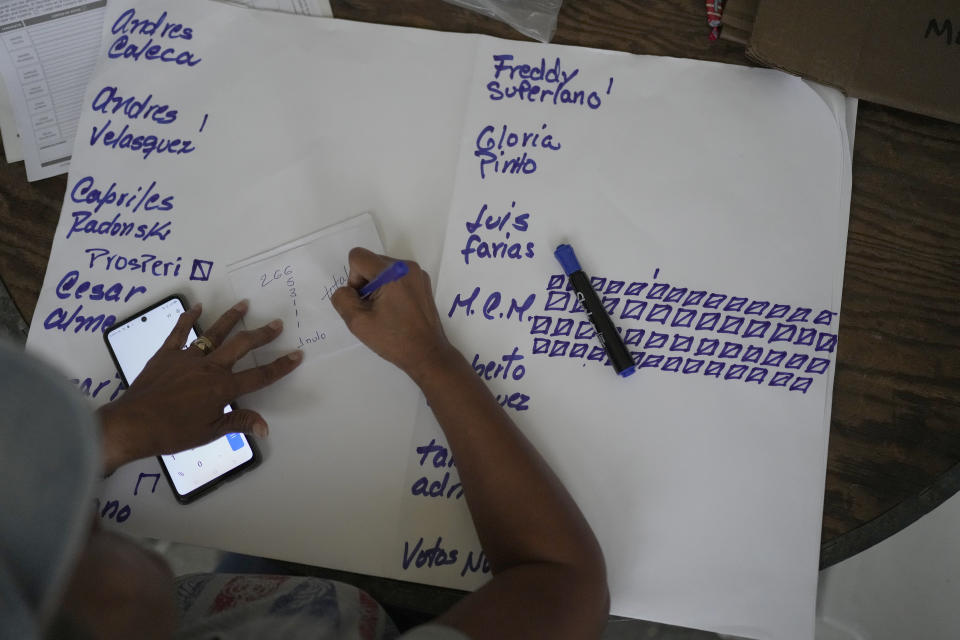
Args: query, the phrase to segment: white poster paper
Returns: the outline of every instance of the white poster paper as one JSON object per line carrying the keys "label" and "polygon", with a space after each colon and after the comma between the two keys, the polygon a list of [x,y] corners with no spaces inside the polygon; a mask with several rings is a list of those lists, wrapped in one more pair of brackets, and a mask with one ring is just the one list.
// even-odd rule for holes
{"label": "white poster paper", "polygon": [[[674,60],[670,66],[616,56],[587,56],[484,41],[478,53],[474,87],[466,120],[436,299],[452,340],[468,347],[468,359],[564,481],[591,523],[606,554],[614,612],[753,637],[811,637],[830,397],[838,324],[848,194],[843,183],[849,153],[833,113],[804,82],[741,67],[715,78],[709,64]],[[442,538],[442,550],[474,561],[417,567],[413,575],[452,585],[484,572],[455,469],[435,463],[446,444],[438,429],[420,429],[409,460],[406,541],[429,545]],[[561,243],[571,242],[637,365],[636,375],[618,378],[552,251]],[[729,132],[721,145],[703,145],[715,131]],[[705,114],[699,96],[706,90],[714,107]]]}
{"label": "white poster paper", "polygon": [[16,120],[7,90],[5,82],[0,82],[0,139],[2,139],[4,150],[4,154],[8,163],[12,163],[24,160],[20,140],[20,136]]}
{"label": "white poster paper", "polygon": [[[366,211],[374,212],[388,254],[418,260],[438,281],[438,303],[451,336],[567,485],[597,532],[609,565],[614,613],[756,637],[795,638],[811,634],[823,483],[850,182],[850,159],[842,100],[824,100],[802,81],[775,71],[264,13],[186,1],[111,3],[106,17],[104,51],[128,37],[120,57],[102,57],[88,90],[61,219],[29,340],[30,350],[59,363],[97,403],[121,393],[99,333],[109,322],[174,291],[205,303],[205,324],[236,301],[227,266]],[[410,380],[364,348],[306,358],[293,376],[238,403],[256,408],[271,425],[262,467],[185,508],[174,501],[151,459],[129,464],[103,486],[101,520],[130,532],[384,576],[471,589],[488,577],[441,433]],[[639,362],[639,374],[623,381],[610,372],[550,253],[563,240],[572,242]],[[145,21],[166,17],[192,37],[167,39],[168,59],[137,57],[149,37],[115,23],[131,7]],[[132,104],[150,95],[154,114],[93,109],[110,92]],[[436,549],[457,550],[457,563],[438,565]],[[267,319],[289,311],[277,309],[255,309]]]}
{"label": "white poster paper", "polygon": [[[95,404],[115,399],[123,391],[99,333],[112,322],[174,292],[205,305],[201,329],[236,302],[226,266],[369,210],[376,217],[386,253],[419,258],[435,274],[453,185],[455,157],[468,88],[462,76],[471,66],[476,42],[453,34],[404,30],[242,9],[216,2],[112,2],[104,26],[106,51],[126,35],[125,52],[115,59],[103,55],[87,91],[74,172],[69,179],[46,279],[34,316],[28,349],[60,365]],[[406,456],[419,401],[417,389],[402,373],[365,349],[356,348],[322,358],[307,354],[297,373],[264,393],[241,398],[237,406],[253,406],[272,426],[261,467],[187,507],[179,505],[160,479],[157,463],[148,458],[118,470],[104,485],[102,521],[141,534],[383,575],[398,563],[395,548]],[[117,21],[129,9],[153,24],[162,13],[180,36],[162,41],[173,60],[135,58],[151,37]],[[105,112],[90,107],[97,98],[131,103]]]}

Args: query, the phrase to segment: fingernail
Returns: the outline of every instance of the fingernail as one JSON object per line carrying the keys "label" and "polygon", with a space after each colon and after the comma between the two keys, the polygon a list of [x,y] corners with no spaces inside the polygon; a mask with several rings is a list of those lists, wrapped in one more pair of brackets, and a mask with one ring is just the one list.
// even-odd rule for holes
{"label": "fingernail", "polygon": [[299,349],[287,354],[287,358],[295,362],[300,362],[303,358],[303,353]]}
{"label": "fingernail", "polygon": [[249,303],[248,299],[244,299],[234,305],[233,310],[237,312],[244,313],[248,309]]}
{"label": "fingernail", "polygon": [[195,312],[201,312],[202,310],[202,303],[198,302],[196,302],[191,306],[190,311]]}
{"label": "fingernail", "polygon": [[274,319],[276,320],[271,321],[267,326],[274,331],[282,329],[283,324],[282,320],[278,319]]}
{"label": "fingernail", "polygon": [[255,434],[258,438],[266,438],[268,434],[268,429],[266,425],[262,422],[257,421],[254,425],[253,430]]}

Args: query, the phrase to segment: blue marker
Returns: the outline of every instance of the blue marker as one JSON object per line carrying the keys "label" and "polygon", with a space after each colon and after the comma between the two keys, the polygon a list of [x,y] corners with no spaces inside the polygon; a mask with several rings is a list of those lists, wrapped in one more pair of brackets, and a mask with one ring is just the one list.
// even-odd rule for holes
{"label": "blue marker", "polygon": [[597,333],[598,339],[606,351],[616,372],[623,377],[627,377],[635,373],[635,364],[621,337],[593,288],[588,277],[581,268],[573,249],[569,244],[560,244],[554,254],[564,270],[577,297],[587,314]]}
{"label": "blue marker", "polygon": [[364,299],[368,297],[381,287],[389,283],[397,280],[407,274],[409,270],[407,264],[402,261],[395,261],[381,272],[372,280],[365,285],[359,292],[360,297]]}

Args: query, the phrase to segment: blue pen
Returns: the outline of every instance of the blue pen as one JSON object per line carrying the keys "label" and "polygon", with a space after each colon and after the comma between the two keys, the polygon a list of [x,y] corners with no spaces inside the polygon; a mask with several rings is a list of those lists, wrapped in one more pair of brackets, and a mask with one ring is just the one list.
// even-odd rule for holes
{"label": "blue pen", "polygon": [[389,283],[397,280],[407,274],[409,270],[407,264],[402,261],[395,261],[381,272],[372,280],[365,285],[359,292],[360,297],[364,299],[368,297],[381,287]]}
{"label": "blue pen", "polygon": [[588,277],[582,269],[571,246],[567,244],[560,244],[553,254],[560,263],[580,303],[594,327],[599,341],[606,351],[616,372],[623,377],[627,377],[635,373],[635,364],[620,335],[593,288]]}

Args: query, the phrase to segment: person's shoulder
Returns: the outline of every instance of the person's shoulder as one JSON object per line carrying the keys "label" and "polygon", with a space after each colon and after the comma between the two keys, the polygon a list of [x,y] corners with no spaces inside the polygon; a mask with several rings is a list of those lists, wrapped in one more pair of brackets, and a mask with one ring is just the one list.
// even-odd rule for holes
{"label": "person's shoulder", "polygon": [[414,628],[400,636],[397,640],[471,640],[468,636],[459,630],[443,625],[431,623]]}

